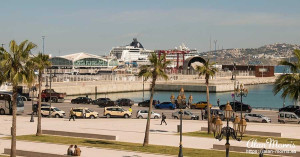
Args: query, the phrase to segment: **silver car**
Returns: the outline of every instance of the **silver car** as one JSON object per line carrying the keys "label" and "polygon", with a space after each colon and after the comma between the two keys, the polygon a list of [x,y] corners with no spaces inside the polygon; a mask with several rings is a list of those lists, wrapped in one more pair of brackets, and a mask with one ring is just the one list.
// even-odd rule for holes
{"label": "silver car", "polygon": [[289,112],[279,112],[278,115],[278,122],[281,123],[296,123],[300,124],[300,119],[295,113]]}
{"label": "silver car", "polygon": [[[140,119],[147,118],[148,118],[148,110],[138,110],[137,113],[136,117]],[[151,114],[151,118],[157,119],[161,118],[161,115],[152,111]]]}
{"label": "silver car", "polygon": [[260,114],[245,114],[245,120],[248,122],[252,121],[253,122],[269,123],[271,123],[271,119],[270,118]]}
{"label": "silver car", "polygon": [[[193,114],[192,112],[188,111],[183,111],[182,119],[183,117],[183,119],[194,120],[199,120],[199,116]],[[180,113],[179,112],[181,111],[177,111],[173,113],[172,112],[172,116],[174,119],[178,119],[180,117]]]}

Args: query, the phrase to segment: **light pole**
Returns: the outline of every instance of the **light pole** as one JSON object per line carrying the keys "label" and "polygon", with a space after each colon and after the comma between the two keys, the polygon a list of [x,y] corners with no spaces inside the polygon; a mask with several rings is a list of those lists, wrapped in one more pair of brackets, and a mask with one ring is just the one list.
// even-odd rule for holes
{"label": "light pole", "polygon": [[243,101],[242,103],[243,97],[247,97],[248,93],[248,89],[244,88],[244,85],[243,84],[239,85],[238,83],[237,88],[235,88],[235,94],[237,97],[241,97],[241,117],[243,117],[242,115],[242,111]]}
{"label": "light pole", "polygon": [[42,36],[43,44],[43,54],[45,54],[44,49],[44,42],[45,36]]}
{"label": "light pole", "polygon": [[[236,117],[233,124],[233,128],[232,129],[229,125],[229,120],[232,116],[232,110],[231,106],[228,101],[226,106],[225,113],[225,117],[227,121],[227,126],[226,126],[222,128],[222,124],[223,125],[221,120],[218,115],[217,118],[214,117],[212,125],[213,130],[214,134],[214,137],[220,141],[222,140],[225,135],[226,139],[226,145],[225,143],[226,151],[226,157],[229,157],[229,149],[230,145],[229,143],[229,139],[231,136],[233,140],[234,139],[238,141],[241,141],[244,133],[245,133],[246,127],[247,126],[246,122],[244,118],[241,119],[243,120],[240,120],[237,115]],[[238,132],[241,135],[239,136],[238,137]]]}
{"label": "light pole", "polygon": [[[177,98],[177,101],[179,105],[180,110],[179,115],[180,113],[180,139],[179,152],[178,157],[183,157],[182,146],[182,117],[184,105],[186,104],[186,97],[184,93],[184,89],[182,88],[181,88],[180,92]],[[172,99],[172,96],[171,97]]]}

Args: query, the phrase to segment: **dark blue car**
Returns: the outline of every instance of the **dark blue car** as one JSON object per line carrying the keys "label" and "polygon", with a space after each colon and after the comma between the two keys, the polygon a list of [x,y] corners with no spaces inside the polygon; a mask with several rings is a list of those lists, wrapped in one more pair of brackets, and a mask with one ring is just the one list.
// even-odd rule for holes
{"label": "dark blue car", "polygon": [[174,110],[176,108],[175,104],[173,104],[170,102],[162,102],[164,103],[156,104],[155,107],[157,109],[161,109],[165,108]]}

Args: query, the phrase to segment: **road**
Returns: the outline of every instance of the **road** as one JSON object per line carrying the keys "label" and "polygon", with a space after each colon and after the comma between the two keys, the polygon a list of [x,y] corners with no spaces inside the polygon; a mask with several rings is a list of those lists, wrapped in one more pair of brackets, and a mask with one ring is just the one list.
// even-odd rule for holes
{"label": "road", "polygon": [[[102,118],[104,118],[103,114],[104,110],[104,108],[96,105],[88,104],[72,104],[69,102],[66,102],[62,103],[52,103],[52,106],[54,106],[66,112],[67,117],[71,108],[80,107],[86,107],[99,113],[99,117]],[[278,111],[264,110],[259,110],[253,109],[251,113],[261,114],[271,118],[272,123],[278,123],[277,119],[278,117]],[[180,109],[171,110],[169,109],[157,109],[153,108],[153,111],[160,114],[164,113],[167,117],[167,119],[171,119],[172,117],[172,113]],[[30,101],[26,101],[25,103],[24,101],[25,106],[25,110],[23,116],[28,116],[31,114],[32,110],[32,102]],[[138,110],[148,110],[148,107],[138,107],[136,102],[134,106],[132,106],[133,114],[131,118],[136,118],[136,114]],[[197,109],[185,109],[189,111],[190,111],[194,114],[199,116],[201,119],[201,110]],[[122,107],[127,110],[130,108],[127,106]],[[236,112],[236,113],[240,118],[240,112]],[[214,107],[212,108],[216,108],[218,107]],[[42,102],[45,103],[47,102]]]}

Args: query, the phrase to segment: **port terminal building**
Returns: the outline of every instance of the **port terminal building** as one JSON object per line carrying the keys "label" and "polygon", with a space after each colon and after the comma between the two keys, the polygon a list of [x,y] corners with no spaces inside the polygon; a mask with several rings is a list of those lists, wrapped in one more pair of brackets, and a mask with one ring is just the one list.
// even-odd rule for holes
{"label": "port terminal building", "polygon": [[107,69],[111,69],[117,66],[118,66],[118,62],[116,58],[115,57],[105,56],[100,56],[83,52],[79,52],[81,53],[77,53],[61,56],[51,57],[49,61],[53,64],[52,65],[51,69],[54,69],[55,73],[79,73],[84,74],[82,73],[90,74],[94,74],[98,72],[100,70]]}

